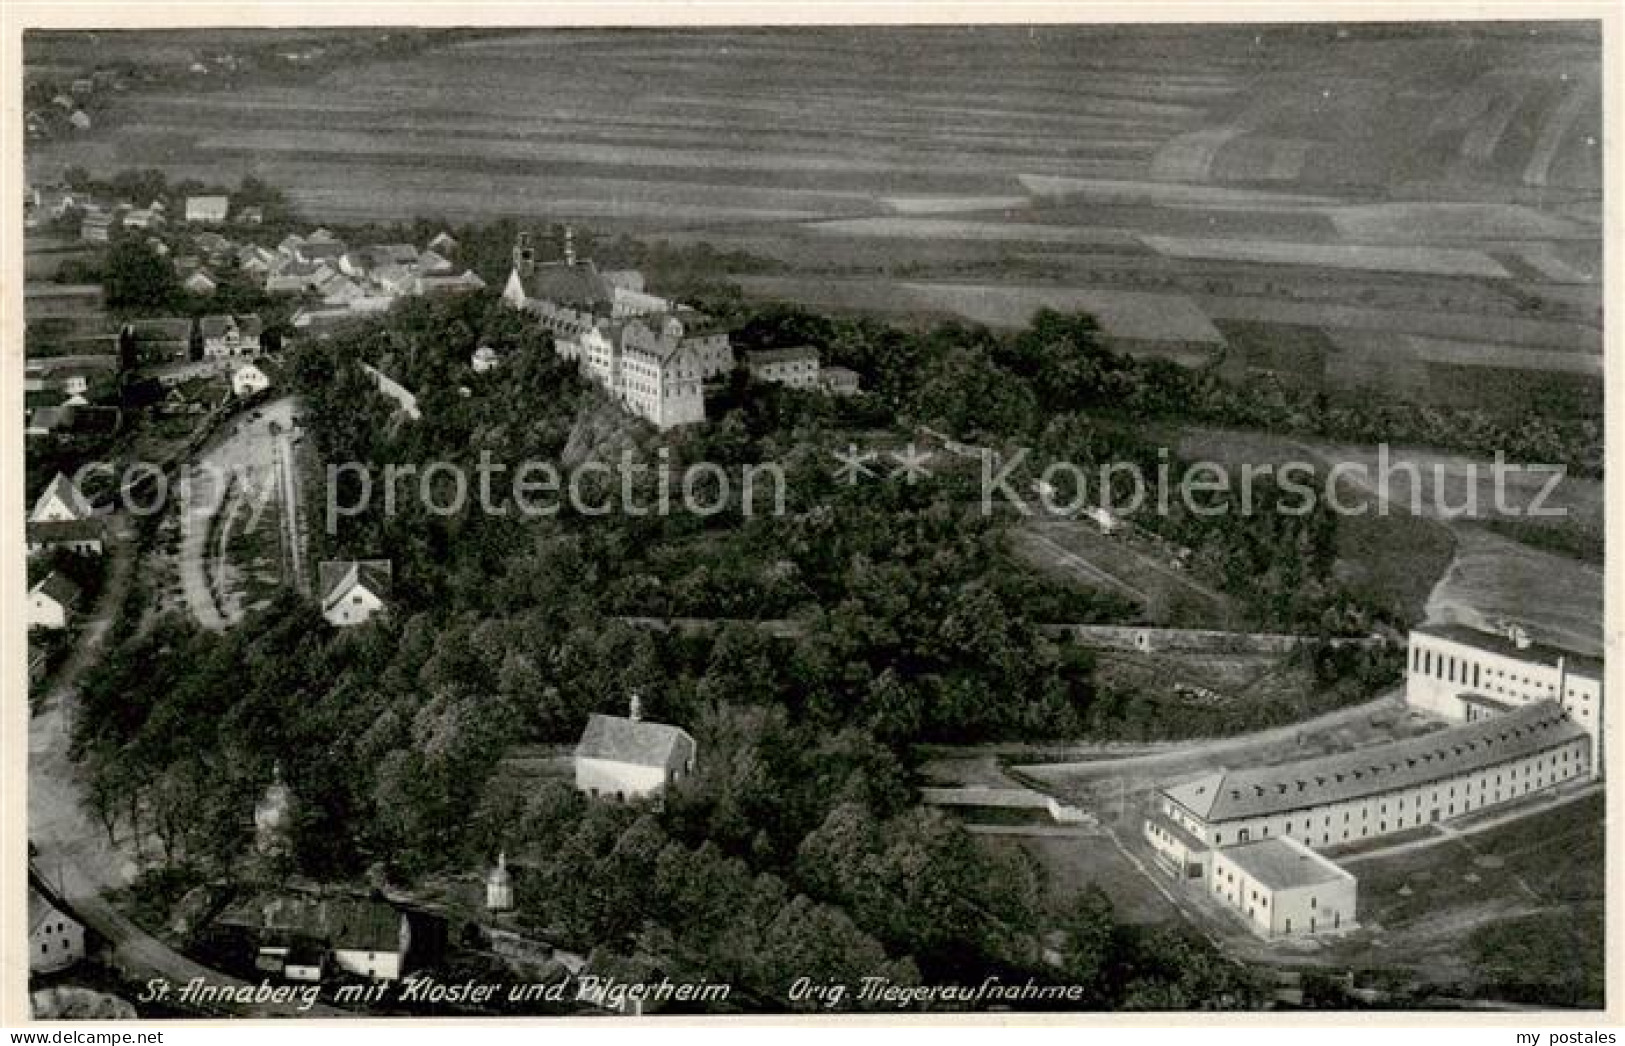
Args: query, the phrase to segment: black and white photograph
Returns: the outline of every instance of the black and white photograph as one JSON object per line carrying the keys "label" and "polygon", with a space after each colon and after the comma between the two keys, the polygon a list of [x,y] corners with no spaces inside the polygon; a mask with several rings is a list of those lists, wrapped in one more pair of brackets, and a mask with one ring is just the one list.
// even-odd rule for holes
{"label": "black and white photograph", "polygon": [[1480,20],[989,21],[930,24],[490,24],[369,8],[349,24],[302,24],[267,7],[262,24],[57,24],[43,5],[13,16],[5,262],[14,570],[24,627],[8,630],[7,905],[7,987],[23,1024],[418,1018],[879,1018],[1119,1015],[1535,1015],[1592,1028],[1620,1019],[1610,984],[1604,589],[1604,97],[1617,11]]}

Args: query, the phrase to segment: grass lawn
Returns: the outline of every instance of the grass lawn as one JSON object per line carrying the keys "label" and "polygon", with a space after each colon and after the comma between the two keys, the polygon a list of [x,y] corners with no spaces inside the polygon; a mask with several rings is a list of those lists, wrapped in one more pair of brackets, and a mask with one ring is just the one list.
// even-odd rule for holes
{"label": "grass lawn", "polygon": [[1177,918],[1177,913],[1168,900],[1106,837],[1087,838],[1067,837],[1002,837],[981,837],[982,844],[996,848],[1020,848],[1035,859],[1042,871],[1046,900],[1052,912],[1061,913],[1090,882],[1100,887],[1112,901],[1119,919],[1130,923],[1151,924]]}
{"label": "grass lawn", "polygon": [[1352,964],[1407,968],[1431,980],[1477,995],[1556,1005],[1601,1004],[1604,880],[1604,797],[1599,794],[1531,815],[1513,823],[1396,856],[1358,862],[1360,919],[1365,929],[1336,946],[1339,958]]}

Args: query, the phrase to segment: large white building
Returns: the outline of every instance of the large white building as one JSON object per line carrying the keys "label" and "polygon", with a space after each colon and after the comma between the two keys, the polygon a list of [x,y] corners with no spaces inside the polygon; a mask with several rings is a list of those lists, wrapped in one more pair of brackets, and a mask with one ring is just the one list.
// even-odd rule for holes
{"label": "large white building", "polygon": [[1159,815],[1185,831],[1201,845],[1216,848],[1267,838],[1291,837],[1316,847],[1343,845],[1454,818],[1591,775],[1591,739],[1584,729],[1552,702],[1540,702],[1485,719],[1384,744],[1288,764],[1209,773],[1162,790]]}
{"label": "large white building", "polygon": [[564,259],[538,264],[526,237],[522,236],[513,251],[513,267],[503,293],[504,301],[535,316],[554,336],[558,355],[578,362],[584,372],[629,411],[663,429],[705,421],[704,383],[727,373],[734,364],[728,334],[702,313],[645,292],[640,275],[632,271],[601,273],[591,260],[577,260],[567,236]]}
{"label": "large white building", "polygon": [[1603,702],[1603,663],[1598,659],[1533,641],[1515,625],[1498,634],[1452,624],[1419,626],[1410,633],[1405,700],[1414,707],[1455,722],[1472,722],[1537,702],[1550,701],[1560,706],[1592,738],[1591,771],[1595,776],[1602,770]]}

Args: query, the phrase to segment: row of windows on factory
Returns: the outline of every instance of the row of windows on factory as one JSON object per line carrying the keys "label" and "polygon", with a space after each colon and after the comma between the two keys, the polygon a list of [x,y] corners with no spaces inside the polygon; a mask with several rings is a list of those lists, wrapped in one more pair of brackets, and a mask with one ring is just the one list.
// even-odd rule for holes
{"label": "row of windows on factory", "polygon": [[[1365,799],[1357,811],[1347,808],[1320,813],[1320,830],[1316,832],[1313,813],[1286,817],[1278,833],[1314,845],[1331,845],[1419,826],[1516,798],[1575,776],[1583,767],[1583,760],[1572,746],[1492,773],[1487,771],[1474,778],[1436,783],[1424,804],[1423,792]],[[1237,828],[1233,837],[1223,829],[1214,829],[1214,846],[1223,846],[1228,841],[1239,844],[1271,836],[1271,823],[1267,820]]]}
{"label": "row of windows on factory", "polygon": [[[1441,653],[1422,646],[1413,646],[1411,653],[1411,671],[1420,674],[1500,695],[1525,695],[1530,688],[1543,689],[1549,695],[1557,695],[1558,686],[1555,682],[1539,680],[1533,677],[1493,667],[1486,668],[1478,662]],[[1562,697],[1588,701],[1590,695],[1567,686]]]}

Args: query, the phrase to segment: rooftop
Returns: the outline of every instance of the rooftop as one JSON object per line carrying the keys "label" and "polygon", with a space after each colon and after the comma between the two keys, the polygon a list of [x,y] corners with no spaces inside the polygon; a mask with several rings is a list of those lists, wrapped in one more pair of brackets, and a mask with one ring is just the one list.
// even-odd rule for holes
{"label": "rooftop", "polygon": [[599,273],[594,264],[589,260],[570,264],[560,261],[536,264],[530,272],[516,270],[527,298],[576,307],[598,305],[607,306],[613,303],[613,288]]}
{"label": "rooftop", "polygon": [[811,346],[795,346],[797,347],[751,350],[744,353],[748,365],[752,365],[785,362],[810,361],[814,362],[818,361],[818,350]]}
{"label": "rooftop", "polygon": [[1288,837],[1275,837],[1220,850],[1224,857],[1256,881],[1275,890],[1304,887],[1352,879],[1352,875],[1329,860],[1315,853],[1302,843]]}
{"label": "rooftop", "polygon": [[1555,668],[1561,659],[1569,673],[1601,681],[1603,664],[1601,659],[1541,642],[1531,642],[1525,646],[1520,646],[1505,634],[1485,631],[1454,623],[1420,625],[1413,629],[1414,633],[1452,641],[1491,653],[1531,663]]}
{"label": "rooftop", "polygon": [[1482,769],[1587,736],[1586,731],[1555,704],[1544,700],[1489,719],[1384,744],[1278,766],[1214,772],[1164,789],[1164,794],[1204,821],[1215,823],[1262,816],[1387,792]]}
{"label": "rooftop", "polygon": [[390,560],[365,560],[361,561],[329,561],[320,563],[318,570],[322,606],[325,611],[357,585],[363,586],[381,599],[387,599],[392,585],[392,565]]}
{"label": "rooftop", "polygon": [[691,735],[678,727],[618,716],[595,714],[590,717],[576,751],[576,756],[637,765],[673,768],[682,766],[692,757],[695,745]]}

